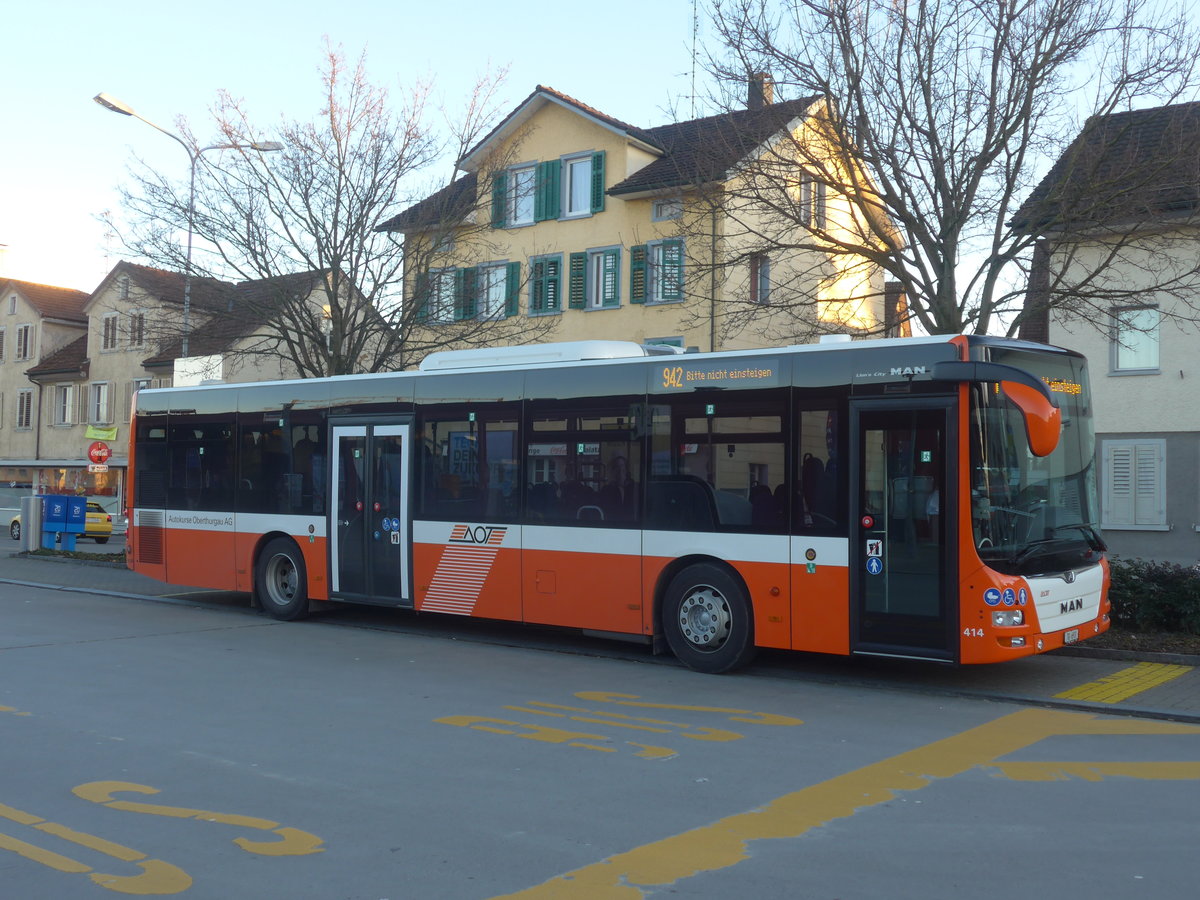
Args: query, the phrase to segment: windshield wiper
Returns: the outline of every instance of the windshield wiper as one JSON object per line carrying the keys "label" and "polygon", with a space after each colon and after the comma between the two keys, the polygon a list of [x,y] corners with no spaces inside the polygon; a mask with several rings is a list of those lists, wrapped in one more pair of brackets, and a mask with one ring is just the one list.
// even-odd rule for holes
{"label": "windshield wiper", "polygon": [[1100,552],[1107,551],[1107,545],[1099,534],[1092,525],[1085,523],[1069,523],[1054,526],[1049,530],[1052,532],[1068,529],[1077,529],[1083,533],[1090,549]]}
{"label": "windshield wiper", "polygon": [[[1015,566],[1019,566],[1030,558],[1048,550],[1048,545],[1061,544],[1069,539],[1060,537],[1049,537],[1031,542],[1011,557],[1010,563]],[[1103,540],[1090,524],[1082,523],[1069,523],[1050,527],[1046,530],[1051,533],[1067,529],[1075,529],[1081,531],[1088,546],[1093,551],[1102,552],[1108,549]]]}

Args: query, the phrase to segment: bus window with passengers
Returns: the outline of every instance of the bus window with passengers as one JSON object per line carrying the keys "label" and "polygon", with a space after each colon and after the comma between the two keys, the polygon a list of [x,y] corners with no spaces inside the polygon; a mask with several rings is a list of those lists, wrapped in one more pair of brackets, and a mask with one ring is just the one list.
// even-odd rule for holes
{"label": "bus window with passengers", "polygon": [[716,674],[748,664],[758,648],[896,657],[954,664],[995,663],[1081,641],[1109,628],[1108,562],[1098,531],[1091,400],[1084,358],[1062,349],[983,336],[941,336],[696,354],[611,340],[434,353],[416,371],[240,385],[230,384],[139,391],[132,429],[128,565],[151,578],[199,587],[247,592],[264,612],[281,620],[301,619],[318,603],[362,603],[413,611],[580,629],[673,652],[688,667]]}

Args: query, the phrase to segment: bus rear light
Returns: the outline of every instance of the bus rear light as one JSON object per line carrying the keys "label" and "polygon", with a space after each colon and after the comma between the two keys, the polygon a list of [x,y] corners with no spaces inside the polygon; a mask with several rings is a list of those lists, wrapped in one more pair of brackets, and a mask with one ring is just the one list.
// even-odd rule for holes
{"label": "bus rear light", "polygon": [[997,610],[993,612],[993,625],[999,627],[1006,627],[1019,626],[1024,624],[1023,610]]}

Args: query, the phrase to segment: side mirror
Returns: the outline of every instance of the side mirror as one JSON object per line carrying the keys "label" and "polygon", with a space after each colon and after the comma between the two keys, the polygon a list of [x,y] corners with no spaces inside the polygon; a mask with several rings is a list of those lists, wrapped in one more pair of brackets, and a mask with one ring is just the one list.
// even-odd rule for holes
{"label": "side mirror", "polygon": [[1009,365],[975,361],[939,361],[932,368],[932,379],[956,382],[998,382],[1004,394],[1022,411],[1029,449],[1036,457],[1048,456],[1059,444],[1062,424],[1061,414],[1046,384],[1029,373]]}
{"label": "side mirror", "polygon": [[1010,381],[1001,381],[1001,390],[1021,410],[1025,422],[1028,445],[1031,453],[1038,457],[1045,457],[1054,451],[1060,440],[1062,423],[1061,410],[1053,405],[1043,393],[1027,385]]}

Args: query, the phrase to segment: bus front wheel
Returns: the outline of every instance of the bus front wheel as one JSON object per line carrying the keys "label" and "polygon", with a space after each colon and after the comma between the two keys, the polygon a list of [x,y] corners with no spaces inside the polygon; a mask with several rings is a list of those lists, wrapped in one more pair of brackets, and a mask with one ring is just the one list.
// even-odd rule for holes
{"label": "bus front wheel", "polygon": [[256,590],[262,609],[273,618],[288,621],[304,617],[308,611],[308,599],[305,566],[299,550],[292,541],[278,537],[266,545],[259,557],[256,568]]}
{"label": "bus front wheel", "polygon": [[674,577],[666,593],[662,613],[663,627],[669,646],[678,659],[692,669],[711,674],[723,673],[748,663],[754,654],[753,625],[750,605],[743,586],[729,572],[717,566],[705,563],[690,566]]}

